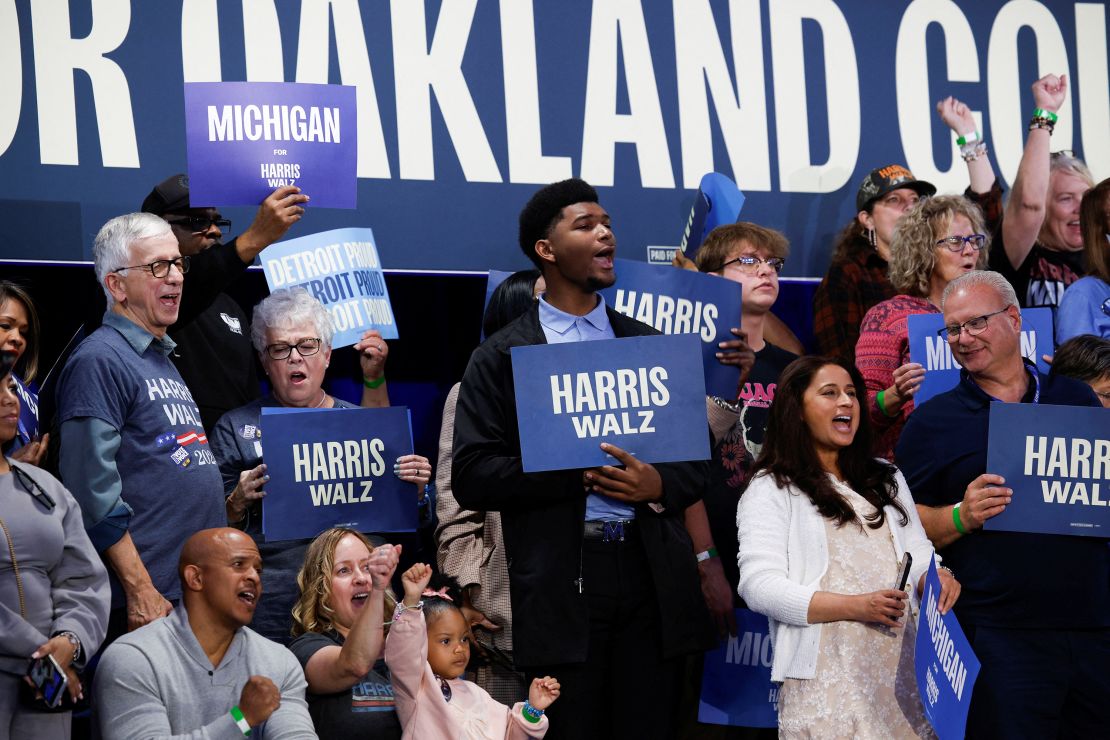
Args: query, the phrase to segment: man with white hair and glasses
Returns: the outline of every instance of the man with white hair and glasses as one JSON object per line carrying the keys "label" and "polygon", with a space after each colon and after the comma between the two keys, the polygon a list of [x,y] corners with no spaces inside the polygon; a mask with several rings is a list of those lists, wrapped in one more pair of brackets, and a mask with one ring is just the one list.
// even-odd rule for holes
{"label": "man with white hair and glasses", "polygon": [[225,524],[221,478],[192,395],[168,356],[175,346],[166,331],[177,320],[189,258],[182,256],[169,224],[155,215],[136,213],[113,218],[100,229],[93,246],[95,271],[109,303],[102,325],[78,346],[60,374],[58,390],[61,477],[79,503],[90,538],[109,566],[113,596],[108,639],[167,615],[181,595],[175,567],[182,544],[193,532]]}
{"label": "man with white hair and glasses", "polygon": [[1021,317],[1014,289],[1001,274],[976,270],[950,281],[941,299],[945,326],[942,330],[962,371],[958,386],[919,406],[909,418],[895,453],[915,500],[925,530],[948,565],[957,573],[963,587],[956,614],[982,666],[973,694],[968,721],[968,737],[1101,737],[1110,725],[1110,593],[1110,547],[1100,538],[982,530],[985,521],[1003,512],[1014,494],[1003,478],[987,470],[988,428],[991,402],[1091,406],[1101,406],[1090,388],[1078,381],[1056,375],[1043,375],[1020,354]]}

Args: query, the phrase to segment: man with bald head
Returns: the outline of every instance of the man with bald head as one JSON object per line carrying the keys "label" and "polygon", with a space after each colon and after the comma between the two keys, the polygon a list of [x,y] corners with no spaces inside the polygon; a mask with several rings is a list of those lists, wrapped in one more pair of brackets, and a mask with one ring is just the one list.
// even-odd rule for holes
{"label": "man with bald head", "polygon": [[968,737],[1103,737],[1110,721],[1110,585],[1110,552],[1105,539],[983,530],[983,522],[1003,512],[1014,494],[1004,479],[987,469],[988,428],[991,402],[1088,406],[1100,406],[1090,387],[1069,378],[1043,375],[1020,354],[1021,316],[1013,287],[999,272],[973,271],[950,282],[942,297],[945,333],[954,358],[962,367],[959,385],[914,409],[899,440],[896,457],[910,487],[927,534],[962,583],[962,594],[954,610],[982,666],[974,691],[968,719]]}
{"label": "man with bald head", "polygon": [[231,528],[204,529],[190,537],[183,546],[178,567],[182,591],[182,603],[165,619],[158,620],[122,637],[105,650],[96,674],[94,692],[97,720],[104,740],[185,735],[229,739],[252,734],[266,738],[316,738],[304,698],[306,685],[302,669],[292,653],[247,628],[262,593],[260,553],[250,536]]}

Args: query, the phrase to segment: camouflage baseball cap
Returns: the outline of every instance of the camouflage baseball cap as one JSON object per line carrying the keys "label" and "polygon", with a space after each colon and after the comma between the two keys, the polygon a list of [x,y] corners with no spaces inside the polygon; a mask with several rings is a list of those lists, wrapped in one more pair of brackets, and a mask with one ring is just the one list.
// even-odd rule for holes
{"label": "camouflage baseball cap", "polygon": [[908,188],[913,190],[923,197],[932,195],[936,193],[936,187],[930,183],[916,179],[909,170],[899,164],[891,164],[871,171],[861,184],[856,197],[857,212],[865,210],[879,198],[894,190]]}

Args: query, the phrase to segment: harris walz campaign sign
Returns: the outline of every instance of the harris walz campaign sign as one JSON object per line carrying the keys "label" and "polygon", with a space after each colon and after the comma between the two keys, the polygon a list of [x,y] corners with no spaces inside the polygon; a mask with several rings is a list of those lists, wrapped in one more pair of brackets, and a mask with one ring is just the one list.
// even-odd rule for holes
{"label": "harris walz campaign sign", "polygon": [[[919,406],[927,400],[956,386],[960,376],[960,366],[954,358],[948,340],[937,333],[944,327],[943,315],[939,313],[915,315],[908,317],[907,326],[910,356],[910,361],[921,364],[927,372],[914,398],[915,406]],[[1052,310],[1048,308],[1023,308],[1021,312],[1022,322],[1020,341],[1022,355],[1037,365],[1039,371],[1046,373],[1050,370],[1041,356],[1054,354],[1054,331]]]}
{"label": "harris walz campaign sign", "polygon": [[360,531],[415,531],[417,523],[416,498],[412,483],[402,481],[392,473],[396,457],[413,453],[409,410],[403,407],[305,410],[280,408],[263,408],[261,422],[266,442],[266,464],[270,479],[263,505],[263,532],[268,542],[310,538],[332,526],[344,526]]}
{"label": "harris walz campaign sign", "polygon": [[723,365],[715,358],[719,342],[733,339],[730,328],[740,328],[741,308],[741,287],[738,283],[713,275],[666,266],[659,266],[618,258],[613,263],[618,282],[601,292],[609,306],[621,313],[651,326],[664,334],[693,334],[699,337],[706,391],[712,395],[731,400],[737,399],[739,374],[736,367]]}
{"label": "harris walz campaign sign", "polygon": [[612,444],[648,463],[708,459],[710,454],[699,338],[690,335],[654,336],[513,347],[511,352],[523,468],[527,472],[594,467],[614,463],[614,458],[601,450],[601,442]]}
{"label": "harris walz campaign sign", "polygon": [[705,653],[699,701],[698,721],[703,723],[758,728],[778,727],[778,686],[771,681],[772,644],[767,617],[746,609],[734,609],[738,634],[723,639],[718,647]]}
{"label": "harris walz campaign sign", "polygon": [[259,204],[276,188],[293,184],[311,197],[308,206],[354,209],[357,205],[356,155],[357,147],[356,99],[354,86],[258,82],[184,83],[185,107],[185,127],[191,203],[218,206]]}
{"label": "harris walz campaign sign", "polygon": [[986,521],[983,529],[1110,538],[1110,413],[1100,407],[1077,407],[1031,404],[992,403],[990,413],[987,471],[1003,477],[1014,493],[1011,502],[1002,513]]}

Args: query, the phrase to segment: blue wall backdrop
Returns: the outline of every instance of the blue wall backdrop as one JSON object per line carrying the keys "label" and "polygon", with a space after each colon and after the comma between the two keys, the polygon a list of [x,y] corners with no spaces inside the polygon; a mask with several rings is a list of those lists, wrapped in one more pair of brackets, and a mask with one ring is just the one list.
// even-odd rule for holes
{"label": "blue wall backdrop", "polygon": [[[648,247],[678,244],[700,176],[715,170],[734,178],[748,197],[742,217],[784,230],[795,247],[786,275],[819,277],[826,268],[832,235],[852,216],[856,184],[873,167],[900,161],[944,191],[962,191],[967,178],[949,133],[933,112],[934,101],[953,93],[979,113],[992,160],[1008,183],[1016,170],[1032,101],[1028,85],[1044,72],[1068,73],[1070,89],[1052,144],[1084,154],[1098,179],[1110,175],[1110,94],[1105,3],[1084,2],[900,0],[560,0],[430,0],[158,0],[0,0],[0,204],[6,223],[0,234],[0,259],[85,260],[97,228],[110,216],[136,209],[154,183],[184,168],[183,81],[296,81],[355,85],[359,103],[359,209],[352,211],[314,209],[290,236],[346,226],[373,226],[386,268],[426,270],[516,269],[526,263],[515,246],[516,214],[536,185],[576,174],[599,186],[616,228],[622,257],[645,260]],[[253,209],[226,209],[240,233]]]}

